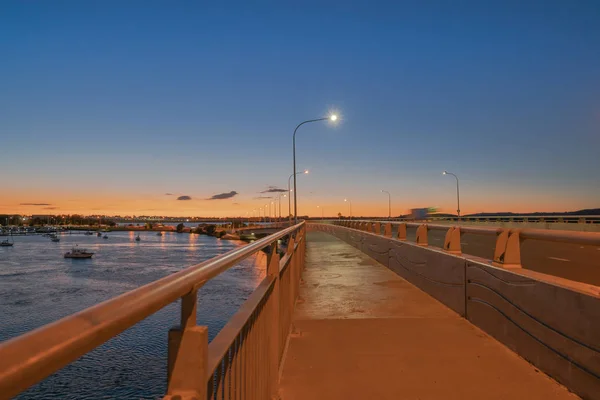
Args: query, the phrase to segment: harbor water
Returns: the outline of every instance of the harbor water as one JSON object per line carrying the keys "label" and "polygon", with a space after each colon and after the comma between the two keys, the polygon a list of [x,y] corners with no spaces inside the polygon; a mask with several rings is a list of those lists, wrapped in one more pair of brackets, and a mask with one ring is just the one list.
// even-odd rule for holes
{"label": "harbor water", "polygon": [[[243,242],[223,241],[209,236],[183,233],[165,232],[160,237],[154,232],[140,232],[141,241],[135,242],[136,232],[110,232],[107,239],[79,234],[61,234],[59,244],[39,235],[14,237],[14,247],[0,247],[0,341],[4,341],[91,306],[243,245]],[[178,302],[168,306],[94,350],[20,395],[18,399],[159,399],[166,391],[167,334],[170,327],[178,324],[179,310]],[[198,323],[209,327],[209,339],[213,338],[258,284],[265,272],[266,256],[258,254],[207,283],[199,292]],[[92,259],[66,259],[62,256],[76,244],[95,253]]]}

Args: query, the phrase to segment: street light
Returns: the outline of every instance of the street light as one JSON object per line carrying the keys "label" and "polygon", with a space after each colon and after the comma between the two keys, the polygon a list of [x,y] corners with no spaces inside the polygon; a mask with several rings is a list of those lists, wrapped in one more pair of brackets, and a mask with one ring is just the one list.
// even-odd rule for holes
{"label": "street light", "polygon": [[453,173],[447,171],[443,171],[443,175],[450,175],[454,176],[456,180],[457,194],[457,216],[460,220],[460,205],[459,186],[459,180],[457,176]]}
{"label": "street light", "polygon": [[321,210],[321,215],[322,213],[321,217],[322,221],[324,218],[323,214],[324,212],[324,208],[318,205],[317,204],[317,208],[320,208]]}
{"label": "street light", "polygon": [[388,191],[384,190],[380,190],[382,191],[380,192],[387,193],[388,197],[388,208],[389,214],[388,218],[392,219],[391,218],[391,195]]}
{"label": "street light", "polygon": [[[290,194],[288,200],[288,214],[290,222],[291,224],[291,194],[292,190],[290,188],[290,181],[293,176],[295,182],[295,175],[302,174],[307,174],[310,172],[307,170],[305,170],[301,172],[296,172],[290,175],[288,179],[288,193]],[[294,194],[294,203],[296,200],[296,198]],[[295,194],[295,189],[294,192]]]}
{"label": "street light", "polygon": [[295,142],[296,133],[299,127],[307,123],[323,121],[328,120],[333,122],[337,121],[338,118],[336,114],[332,114],[327,117],[309,120],[304,121],[297,125],[294,131],[293,136],[293,166],[294,188],[294,220],[297,224],[297,195],[296,174],[296,149]]}
{"label": "street light", "polygon": [[347,199],[344,199],[344,202],[348,202],[349,203],[350,219],[352,218],[352,205],[351,200]]}
{"label": "street light", "polygon": [[279,222],[281,222],[281,198],[282,196],[285,197],[288,195],[284,193],[280,193],[279,196]]}

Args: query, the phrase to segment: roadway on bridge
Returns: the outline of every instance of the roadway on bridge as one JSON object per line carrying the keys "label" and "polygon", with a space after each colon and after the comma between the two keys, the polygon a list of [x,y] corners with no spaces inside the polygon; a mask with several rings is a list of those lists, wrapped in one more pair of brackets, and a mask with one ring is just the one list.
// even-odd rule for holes
{"label": "roadway on bridge", "polygon": [[[595,246],[586,246],[531,240],[524,240],[521,245],[522,264],[524,268],[543,273],[600,286],[600,248]],[[463,234],[461,238],[462,249],[463,253],[492,260],[495,246],[495,237],[469,234]],[[445,231],[429,230],[428,235],[429,245],[435,247],[443,247]],[[408,228],[407,239],[414,242],[416,230]]]}
{"label": "roadway on bridge", "polygon": [[577,397],[498,342],[434,299],[356,249],[336,238],[321,232],[310,232],[307,244],[306,268],[297,305],[280,383],[280,395],[283,400],[308,399],[519,399],[573,399]]}

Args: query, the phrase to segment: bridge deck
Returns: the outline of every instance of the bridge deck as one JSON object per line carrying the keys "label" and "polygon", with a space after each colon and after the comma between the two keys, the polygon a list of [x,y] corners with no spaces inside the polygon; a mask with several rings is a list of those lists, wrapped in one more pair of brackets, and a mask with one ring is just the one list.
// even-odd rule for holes
{"label": "bridge deck", "polygon": [[577,397],[498,342],[426,294],[358,250],[340,240],[322,232],[312,232],[308,234],[306,266],[285,360],[280,383],[280,395],[283,400],[306,399],[517,399],[572,399]]}

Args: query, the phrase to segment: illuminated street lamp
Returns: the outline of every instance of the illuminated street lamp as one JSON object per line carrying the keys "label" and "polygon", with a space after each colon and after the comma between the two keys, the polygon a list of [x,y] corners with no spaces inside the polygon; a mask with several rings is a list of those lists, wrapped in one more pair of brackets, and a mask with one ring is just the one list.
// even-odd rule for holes
{"label": "illuminated street lamp", "polygon": [[317,204],[317,208],[320,208],[321,210],[321,218],[323,221],[324,217],[324,207],[322,207],[318,205]]}
{"label": "illuminated street lamp", "polygon": [[338,117],[336,114],[332,114],[327,117],[304,121],[297,125],[294,131],[293,136],[293,172],[292,176],[294,177],[294,220],[297,224],[297,195],[296,174],[296,149],[295,142],[296,133],[299,127],[307,123],[323,121],[327,120],[333,122],[337,121]]}
{"label": "illuminated street lamp", "polygon": [[278,197],[279,197],[279,222],[281,222],[281,198],[282,196],[285,197],[288,195],[284,193],[280,193]]}
{"label": "illuminated street lamp", "polygon": [[352,205],[351,200],[347,199],[344,199],[344,202],[348,202],[349,204],[350,219],[351,217],[352,219]]}
{"label": "illuminated street lamp", "polygon": [[454,176],[456,180],[457,196],[457,216],[460,220],[460,205],[459,186],[459,180],[457,176],[453,173],[447,171],[443,171],[443,175],[450,175]]}
{"label": "illuminated street lamp", "polygon": [[391,195],[388,191],[384,190],[380,190],[382,191],[380,192],[387,193],[388,197],[388,218],[391,218]]}
{"label": "illuminated street lamp", "polygon": [[[291,194],[292,190],[290,188],[290,181],[293,176],[295,182],[295,175],[302,174],[307,174],[310,172],[307,170],[303,170],[305,171],[295,173],[290,175],[290,177],[288,179],[288,192],[290,195],[289,194],[288,205],[288,214],[291,224]],[[294,195],[294,202],[296,201],[296,197]],[[295,189],[294,192],[295,194]]]}

